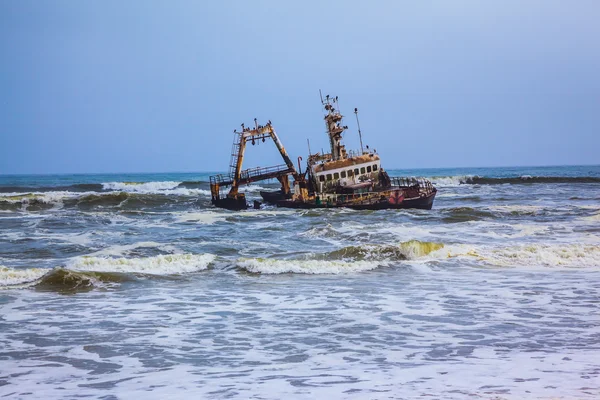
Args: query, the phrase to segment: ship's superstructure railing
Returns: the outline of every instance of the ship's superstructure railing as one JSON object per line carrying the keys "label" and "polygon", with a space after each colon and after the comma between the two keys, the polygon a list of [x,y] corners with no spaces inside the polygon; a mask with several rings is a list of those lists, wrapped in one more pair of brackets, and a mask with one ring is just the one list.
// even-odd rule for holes
{"label": "ship's superstructure railing", "polygon": [[432,193],[435,189],[432,183],[428,180],[424,178],[406,177],[390,177],[391,183],[393,187],[419,189],[419,191],[428,194]]}
{"label": "ship's superstructure railing", "polygon": [[[238,185],[243,185],[263,180],[272,179],[288,174],[296,172],[292,169],[290,169],[286,164],[268,167],[259,167],[247,169],[240,172],[240,177],[238,181]],[[221,174],[210,177],[211,194],[214,200],[221,198],[221,191],[231,186],[234,182],[234,174],[230,173],[231,174]]]}

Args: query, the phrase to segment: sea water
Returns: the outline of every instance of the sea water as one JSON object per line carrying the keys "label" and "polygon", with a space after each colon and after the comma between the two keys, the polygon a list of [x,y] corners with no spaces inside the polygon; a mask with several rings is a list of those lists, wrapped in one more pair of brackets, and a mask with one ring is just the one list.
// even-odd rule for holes
{"label": "sea water", "polygon": [[[208,173],[0,176],[0,397],[17,398],[216,398],[497,399],[600,399],[600,166],[452,169],[389,171],[390,175],[429,176],[439,190],[432,210],[355,211],[346,209],[291,210],[270,206],[238,213],[211,206]],[[268,182],[243,187],[249,200],[259,199],[259,190],[278,187]]]}

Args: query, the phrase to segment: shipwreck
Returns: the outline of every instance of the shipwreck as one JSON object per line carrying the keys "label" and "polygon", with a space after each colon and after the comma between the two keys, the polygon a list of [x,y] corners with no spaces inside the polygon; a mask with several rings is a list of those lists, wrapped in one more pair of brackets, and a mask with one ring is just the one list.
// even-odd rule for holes
{"label": "shipwreck", "polygon": [[[241,126],[241,131],[234,130],[234,140],[231,153],[230,173],[210,176],[212,202],[215,206],[231,210],[241,210],[250,207],[243,192],[239,191],[240,186],[263,180],[277,179],[282,187],[277,191],[260,191],[263,202],[289,208],[325,208],[344,207],[361,210],[397,209],[412,208],[428,210],[432,208],[437,190],[430,181],[424,178],[406,177],[390,177],[382,167],[380,157],[374,149],[363,148],[357,108],[355,110],[361,146],[360,151],[346,151],[342,135],[349,127],[342,125],[343,117],[337,108],[338,101],[337,97],[324,96],[320,98],[326,112],[324,118],[330,146],[330,153],[308,154],[305,172],[301,172],[301,163],[302,157],[298,157],[298,170],[293,164],[270,121],[260,126],[255,118],[253,127]],[[268,140],[273,140],[285,164],[265,168],[259,167],[242,170],[242,166],[247,144]],[[254,207],[260,207],[261,202],[254,200]]]}

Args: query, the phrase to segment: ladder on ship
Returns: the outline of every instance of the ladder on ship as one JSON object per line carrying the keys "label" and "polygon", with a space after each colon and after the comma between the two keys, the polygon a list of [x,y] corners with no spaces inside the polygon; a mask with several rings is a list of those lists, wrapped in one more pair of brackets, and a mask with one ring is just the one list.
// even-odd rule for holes
{"label": "ladder on ship", "polygon": [[241,142],[243,137],[243,133],[241,132],[234,131],[234,140],[232,146],[230,163],[229,164],[229,173],[232,177],[235,172],[237,162],[240,152]]}
{"label": "ladder on ship", "polygon": [[[281,143],[270,121],[264,126],[259,125],[254,119],[255,127],[251,129],[246,127],[242,123],[242,131],[234,130],[234,139],[232,147],[228,174],[215,175],[210,177],[211,194],[213,204],[223,208],[236,209],[247,208],[244,194],[239,192],[239,186],[259,181],[276,178],[281,184],[283,193],[289,194],[290,190],[289,181],[289,174],[296,179],[300,179],[285,149]],[[245,149],[248,142],[254,144],[258,141],[263,141],[267,139],[272,139],[286,164],[269,167],[259,167],[242,170]],[[229,192],[225,196],[220,192],[229,187]]]}

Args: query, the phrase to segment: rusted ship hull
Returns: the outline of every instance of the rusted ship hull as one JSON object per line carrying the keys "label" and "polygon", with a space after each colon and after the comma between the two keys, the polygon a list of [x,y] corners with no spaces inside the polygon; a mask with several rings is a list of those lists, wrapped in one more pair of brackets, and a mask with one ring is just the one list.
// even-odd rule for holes
{"label": "rusted ship hull", "polygon": [[271,204],[277,204],[279,201],[291,199],[291,194],[286,194],[281,190],[277,190],[279,191],[260,191],[260,194],[263,199],[264,202]]}
{"label": "rusted ship hull", "polygon": [[340,201],[327,203],[327,202],[318,204],[314,201],[297,201],[284,199],[269,203],[275,204],[279,207],[302,209],[329,208],[348,208],[356,210],[372,210],[395,209],[416,209],[431,210],[435,199],[436,191],[432,193],[414,198],[406,198],[399,202],[395,203],[385,200],[368,203],[356,203]]}

